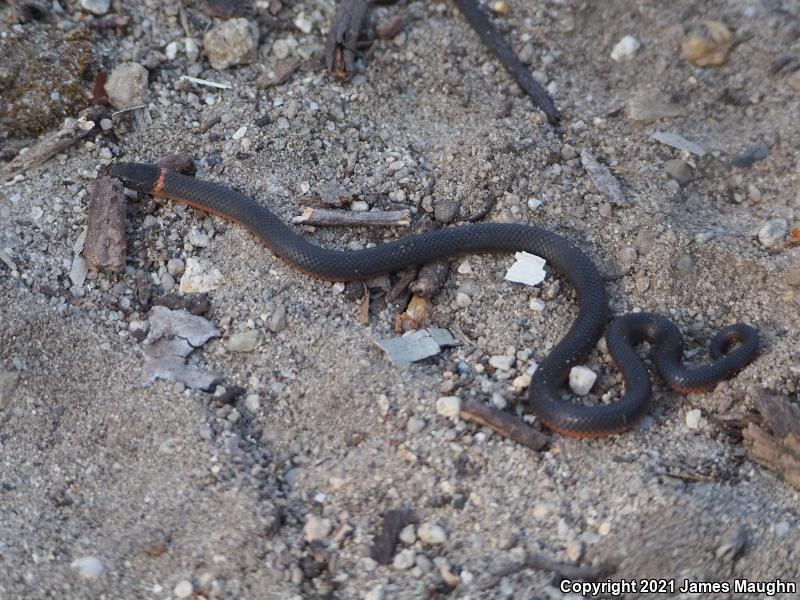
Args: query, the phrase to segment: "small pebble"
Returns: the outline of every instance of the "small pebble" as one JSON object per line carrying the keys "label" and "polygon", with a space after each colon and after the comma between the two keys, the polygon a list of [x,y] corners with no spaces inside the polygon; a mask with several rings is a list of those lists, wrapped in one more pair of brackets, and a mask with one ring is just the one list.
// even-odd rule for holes
{"label": "small pebble", "polygon": [[773,219],[765,223],[759,230],[758,235],[759,242],[764,246],[768,248],[775,247],[782,243],[788,232],[788,224],[786,219]]}
{"label": "small pebble", "polygon": [[685,420],[686,425],[689,429],[696,430],[700,427],[702,417],[702,413],[700,409],[692,409],[686,413]]}
{"label": "small pebble", "polygon": [[187,580],[182,580],[174,587],[173,592],[176,598],[182,599],[184,598],[188,598],[192,595],[194,590],[191,581]]}
{"label": "small pebble", "polygon": [[81,576],[90,579],[95,579],[100,576],[104,568],[102,563],[96,556],[86,556],[73,561],[70,566],[78,570]]}
{"label": "small pebble", "polygon": [[668,176],[677,181],[679,184],[684,185],[689,182],[690,182],[693,176],[693,172],[690,166],[684,161],[680,159],[674,159],[667,161],[664,165],[664,169]]}
{"label": "small pebble", "polygon": [[395,569],[400,570],[407,570],[412,568],[415,564],[416,554],[414,550],[410,549],[404,549],[395,556],[392,564]]}
{"label": "small pebble", "polygon": [[269,330],[274,333],[278,333],[286,329],[287,325],[287,312],[285,306],[278,306],[270,317],[269,326]]}
{"label": "small pebble", "polygon": [[420,540],[425,543],[433,545],[437,545],[444,544],[447,540],[447,535],[444,529],[440,526],[434,523],[426,522],[421,525],[417,533]]}
{"label": "small pebble", "polygon": [[424,420],[417,417],[411,417],[407,423],[406,429],[409,434],[414,435],[422,431],[426,424]]}
{"label": "small pebble", "polygon": [[580,396],[584,396],[588,394],[593,386],[597,378],[597,374],[586,366],[575,366],[570,370],[569,379],[569,385],[573,392]]}
{"label": "small pebble", "polygon": [[436,404],[436,410],[439,415],[446,417],[457,417],[460,413],[461,404],[458,396],[445,396],[437,399]]}
{"label": "small pebble", "polygon": [[490,366],[491,366],[502,371],[510,371],[513,367],[517,359],[513,356],[505,355],[494,355],[490,357],[489,362]]}
{"label": "small pebble", "polygon": [[417,538],[415,525],[409,524],[400,531],[399,537],[400,541],[409,546],[415,543]]}
{"label": "small pebble", "polygon": [[245,399],[245,407],[252,413],[257,413],[260,408],[260,397],[256,394],[248,394]]}
{"label": "small pebble", "polygon": [[119,110],[147,103],[149,95],[149,74],[146,68],[140,64],[132,62],[126,62],[119,65],[112,70],[106,82],[105,88],[111,105]]}
{"label": "small pebble", "polygon": [[329,535],[332,529],[332,524],[330,520],[322,518],[312,514],[307,517],[304,527],[304,537],[306,541],[311,542],[317,540],[323,540]]}
{"label": "small pebble", "polygon": [[187,237],[189,242],[192,246],[204,248],[210,245],[211,241],[209,235],[202,231],[196,228],[192,228]]}
{"label": "small pebble", "polygon": [[231,335],[226,346],[226,349],[231,352],[250,352],[258,347],[262,338],[261,333],[257,330],[249,330]]}
{"label": "small pebble", "polygon": [[640,42],[634,37],[630,35],[625,35],[614,47],[611,53],[611,57],[614,61],[618,62],[631,60],[636,54],[641,47]]}
{"label": "small pebble", "polygon": [[211,263],[194,258],[188,258],[185,266],[185,270],[181,278],[179,291],[183,294],[192,293],[203,293],[217,289],[222,282],[222,273]]}
{"label": "small pebble", "polygon": [[471,297],[467,294],[463,292],[457,292],[455,298],[455,304],[457,308],[466,308],[470,306],[471,302]]}
{"label": "small pebble", "polygon": [[245,18],[234,18],[222,22],[211,29],[205,34],[203,44],[206,55],[214,69],[222,70],[231,66],[251,62],[256,58],[256,53],[259,37],[259,29],[256,23]]}
{"label": "small pebble", "polygon": [[184,261],[178,258],[173,258],[168,261],[166,266],[168,273],[174,277],[180,276],[184,272],[185,266]]}
{"label": "small pebble", "polygon": [[177,57],[178,49],[178,43],[173,41],[166,45],[164,53],[167,59],[171,61]]}
{"label": "small pebble", "polygon": [[80,4],[82,9],[95,15],[104,15],[110,10],[110,0],[81,0]]}

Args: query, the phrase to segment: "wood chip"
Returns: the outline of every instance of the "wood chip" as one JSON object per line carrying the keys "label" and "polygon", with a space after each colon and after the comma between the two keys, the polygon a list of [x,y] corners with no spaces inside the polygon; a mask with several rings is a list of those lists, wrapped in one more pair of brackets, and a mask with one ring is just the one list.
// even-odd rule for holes
{"label": "wood chip", "polygon": [[350,80],[355,70],[355,59],[358,42],[369,5],[368,0],[341,0],[328,36],[325,53],[326,65],[328,71],[335,76],[344,80]]}
{"label": "wood chip", "polygon": [[372,211],[364,212],[324,209],[308,207],[298,216],[293,218],[292,223],[319,226],[407,226],[411,223],[410,212],[406,210],[390,211]]}
{"label": "wood chip", "polygon": [[764,420],[764,428],[752,422],[743,432],[745,447],[750,458],[754,461],[778,473],[790,484],[800,490],[800,406],[783,398],[763,392],[757,401],[757,408]]}
{"label": "wood chip", "polygon": [[532,428],[520,418],[500,410],[486,403],[472,399],[464,402],[461,407],[460,416],[463,420],[475,423],[479,425],[488,427],[503,437],[537,451],[545,447],[550,439],[547,435]]}
{"label": "wood chip", "polygon": [[126,201],[121,182],[115,178],[105,176],[98,179],[90,194],[87,215],[87,226],[83,252],[84,258],[91,267],[100,270],[118,271],[124,268],[126,263]]}
{"label": "wood chip", "polygon": [[581,158],[582,164],[587,173],[599,192],[609,200],[613,204],[620,206],[628,206],[629,203],[626,198],[619,182],[610,171],[607,167],[599,163],[589,151],[584,149],[581,153]]}

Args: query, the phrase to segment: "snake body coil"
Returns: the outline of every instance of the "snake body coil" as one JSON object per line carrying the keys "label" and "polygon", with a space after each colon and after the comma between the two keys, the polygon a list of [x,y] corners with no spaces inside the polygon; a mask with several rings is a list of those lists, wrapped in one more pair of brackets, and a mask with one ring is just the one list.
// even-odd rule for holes
{"label": "snake body coil", "polygon": [[411,236],[375,247],[354,251],[341,251],[322,248],[307,242],[270,211],[251,198],[228,188],[143,163],[121,163],[112,168],[111,175],[121,179],[127,187],[141,192],[175,200],[239,223],[252,232],[276,254],[300,270],[326,280],[362,280],[443,258],[473,253],[526,251],[542,257],[557,271],[565,275],[575,289],[578,303],[578,316],[568,332],[541,363],[533,376],[528,395],[529,408],[547,427],[563,434],[576,437],[597,437],[620,432],[630,428],[646,413],[652,393],[648,372],[632,346],[648,340],[656,347],[655,363],[662,376],[671,387],[686,393],[710,389],[721,380],[733,376],[754,358],[758,349],[757,331],[744,323],[730,326],[717,333],[711,344],[714,363],[693,369],[684,369],[681,363],[682,336],[674,324],[660,315],[634,313],[618,318],[609,328],[606,336],[608,348],[625,379],[625,393],[620,400],[610,404],[589,406],[561,400],[561,390],[572,367],[584,360],[607,326],[608,302],[602,279],[594,265],[584,253],[560,235],[534,226],[514,224],[475,224],[443,229]]}

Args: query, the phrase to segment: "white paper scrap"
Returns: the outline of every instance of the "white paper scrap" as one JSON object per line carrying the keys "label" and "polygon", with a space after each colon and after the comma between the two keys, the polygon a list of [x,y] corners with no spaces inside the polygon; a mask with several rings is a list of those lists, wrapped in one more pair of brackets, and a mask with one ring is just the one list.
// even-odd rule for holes
{"label": "white paper scrap", "polygon": [[505,279],[512,282],[521,283],[532,286],[536,286],[545,279],[545,274],[544,267],[546,263],[545,259],[526,252],[517,252],[515,255],[515,261],[505,274]]}

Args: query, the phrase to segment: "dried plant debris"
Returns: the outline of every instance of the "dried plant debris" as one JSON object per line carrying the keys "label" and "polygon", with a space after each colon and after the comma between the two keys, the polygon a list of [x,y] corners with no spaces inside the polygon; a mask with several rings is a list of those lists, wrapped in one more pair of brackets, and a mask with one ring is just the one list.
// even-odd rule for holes
{"label": "dried plant debris", "polygon": [[606,197],[613,204],[620,206],[627,206],[629,203],[617,178],[612,174],[608,168],[597,161],[590,151],[582,150],[580,157],[584,168],[600,194]]}
{"label": "dried plant debris", "polygon": [[100,177],[91,191],[87,215],[87,228],[83,254],[89,266],[98,270],[108,270],[117,271],[125,267],[126,247],[125,227],[126,223],[126,201],[121,183],[116,179],[109,177]]}
{"label": "dried plant debris", "polygon": [[752,460],[778,473],[790,484],[800,490],[800,405],[791,402],[787,399],[764,392],[757,401],[757,407],[764,420],[763,426],[751,422],[744,431],[744,441],[748,454]]}

